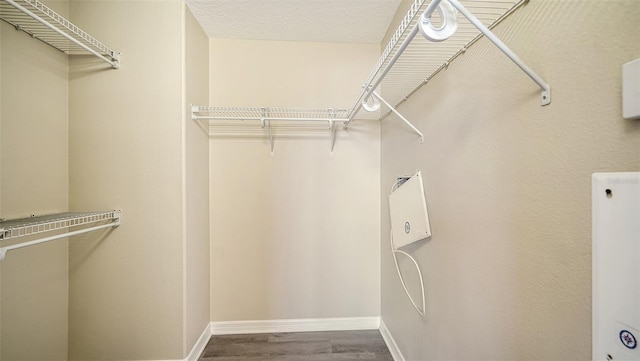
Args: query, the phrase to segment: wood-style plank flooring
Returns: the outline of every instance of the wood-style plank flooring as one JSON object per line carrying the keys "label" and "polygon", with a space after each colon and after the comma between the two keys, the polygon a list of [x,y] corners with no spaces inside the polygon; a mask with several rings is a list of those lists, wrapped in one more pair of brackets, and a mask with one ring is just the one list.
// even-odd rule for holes
{"label": "wood-style plank flooring", "polygon": [[204,361],[323,361],[348,360],[394,361],[378,330],[365,330],[363,331],[339,331],[259,334],[237,335],[214,335],[209,341],[199,360]]}

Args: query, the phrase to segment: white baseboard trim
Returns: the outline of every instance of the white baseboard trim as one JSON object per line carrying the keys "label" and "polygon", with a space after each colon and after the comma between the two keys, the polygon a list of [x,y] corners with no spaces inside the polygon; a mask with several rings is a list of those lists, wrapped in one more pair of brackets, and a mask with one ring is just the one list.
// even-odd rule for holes
{"label": "white baseboard trim", "polygon": [[201,335],[184,361],[197,361],[200,356],[204,350],[208,342],[212,335],[212,329],[210,325],[207,326]]}
{"label": "white baseboard trim", "polygon": [[[208,342],[212,335],[211,332],[211,326],[212,325],[208,324],[199,338],[196,342],[191,351],[185,359],[177,360],[166,360],[168,359],[160,360],[143,360],[146,361],[197,361],[204,350]],[[142,361],[140,360],[125,360],[128,361]]]}
{"label": "white baseboard trim", "polygon": [[380,317],[360,317],[356,318],[331,318],[309,319],[260,320],[252,321],[238,321],[216,322],[211,322],[211,332],[213,335],[236,334],[266,333],[279,332],[298,332],[321,331],[363,330],[370,329],[379,329],[380,325]]}
{"label": "white baseboard trim", "polygon": [[380,332],[392,356],[395,361],[406,361],[400,350],[393,337],[382,319],[380,319]]}

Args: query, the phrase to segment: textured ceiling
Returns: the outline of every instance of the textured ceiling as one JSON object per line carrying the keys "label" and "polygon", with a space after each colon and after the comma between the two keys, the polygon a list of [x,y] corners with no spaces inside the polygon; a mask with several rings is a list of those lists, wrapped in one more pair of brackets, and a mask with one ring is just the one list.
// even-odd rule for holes
{"label": "textured ceiling", "polygon": [[358,43],[380,44],[401,0],[185,0],[194,15],[210,38],[266,40]]}

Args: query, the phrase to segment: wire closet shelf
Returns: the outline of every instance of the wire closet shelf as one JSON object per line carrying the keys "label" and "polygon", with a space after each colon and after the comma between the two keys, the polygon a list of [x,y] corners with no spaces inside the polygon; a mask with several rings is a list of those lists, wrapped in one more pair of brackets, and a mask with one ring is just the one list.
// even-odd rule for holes
{"label": "wire closet shelf", "polygon": [[[6,220],[0,221],[0,241],[16,240],[23,237],[32,236],[55,231],[66,230],[67,232],[62,233],[51,236],[3,247],[0,247],[0,263],[4,260],[7,251],[26,247],[67,237],[111,227],[116,227],[120,225],[121,210],[112,210],[114,211],[92,212],[70,212],[11,220]],[[93,224],[94,226],[73,231],[69,231],[67,228],[81,226],[88,226]]]}
{"label": "wire closet shelf", "polygon": [[[227,136],[234,137],[240,135],[244,137],[262,137],[267,136],[269,140],[271,155],[274,151],[274,139],[275,135],[282,136],[304,137],[313,136],[329,131],[330,135],[330,151],[333,152],[336,137],[337,123],[344,125],[348,120],[349,109],[343,108],[313,108],[253,107],[228,107],[192,106],[192,120],[207,120],[207,126],[204,130],[208,132],[210,137],[223,137]],[[259,123],[259,128],[255,126]]]}
{"label": "wire closet shelf", "polygon": [[263,128],[265,121],[275,120],[284,121],[297,121],[326,122],[330,128],[332,122],[344,122],[348,120],[347,117],[350,109],[342,108],[295,108],[273,107],[226,107],[204,106],[194,106],[192,109],[192,116],[194,120],[209,120],[213,121],[224,120],[253,120],[260,121]]}
{"label": "wire closet shelf", "polygon": [[[383,103],[389,110],[378,119],[383,119],[392,112],[423,139],[423,134],[403,116],[398,112],[397,107],[423,86],[483,36],[489,40],[532,80],[541,88],[541,105],[548,105],[551,101],[550,86],[497,37],[490,30],[529,1],[526,0],[415,0],[387,45],[346,115],[342,111],[336,120],[342,123],[344,130],[362,109],[369,112],[377,111]],[[272,108],[198,107],[192,107],[192,116],[194,120],[209,120],[207,131],[210,136],[216,136],[216,123],[225,120],[227,126],[238,120],[261,120],[262,128],[270,115],[259,111]],[[304,112],[298,116],[291,116],[289,120],[318,120]],[[203,115],[201,111],[205,108],[215,109],[215,114]],[[277,108],[281,113],[295,113],[295,109]],[[335,129],[332,133],[332,144],[335,139]]]}
{"label": "wire closet shelf", "polygon": [[542,105],[550,104],[550,86],[525,64],[499,39],[490,30],[530,0],[434,0],[429,2],[425,0],[416,0],[411,7],[390,40],[352,105],[349,116],[349,123],[362,107],[363,101],[369,97],[380,86],[390,109],[379,119],[383,119],[441,71],[447,68],[451,62],[464,53],[472,45],[484,36],[492,42],[522,70],[538,84],[542,91],[541,98]]}
{"label": "wire closet shelf", "polygon": [[111,49],[54,11],[37,0],[0,0],[0,19],[33,37],[69,55],[88,54],[93,55],[117,69],[120,65],[120,53]]}

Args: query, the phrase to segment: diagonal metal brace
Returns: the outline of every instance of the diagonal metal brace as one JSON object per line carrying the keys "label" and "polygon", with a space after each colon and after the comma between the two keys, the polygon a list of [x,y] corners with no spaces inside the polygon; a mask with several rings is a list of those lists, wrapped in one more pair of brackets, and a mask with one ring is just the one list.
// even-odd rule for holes
{"label": "diagonal metal brace", "polygon": [[423,143],[424,141],[424,137],[423,133],[419,130],[400,113],[390,104],[375,91],[371,91],[373,92],[371,94],[383,103],[406,124],[415,132],[420,136],[420,142]]}
{"label": "diagonal metal brace", "polygon": [[464,16],[490,41],[501,51],[541,88],[541,94],[540,98],[542,107],[551,103],[551,87],[546,81],[531,68],[527,65],[503,42],[486,26],[469,11],[457,0],[446,0]]}

